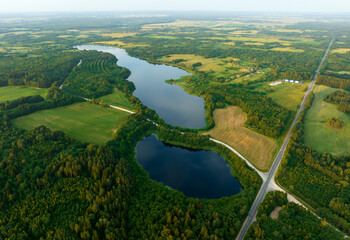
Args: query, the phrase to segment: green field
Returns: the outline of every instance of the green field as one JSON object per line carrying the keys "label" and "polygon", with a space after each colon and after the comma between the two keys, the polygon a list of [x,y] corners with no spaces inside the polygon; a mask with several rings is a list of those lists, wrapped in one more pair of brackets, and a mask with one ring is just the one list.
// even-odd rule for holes
{"label": "green field", "polygon": [[135,110],[135,109],[131,103],[128,100],[118,89],[114,88],[113,93],[108,95],[103,96],[97,99],[102,100],[104,101],[102,102],[110,105],[113,105],[119,107],[125,108],[131,110]]}
{"label": "green field", "polygon": [[267,94],[268,96],[272,98],[272,100],[284,107],[292,111],[297,111],[302,101],[309,84],[286,83],[285,83],[284,83],[274,86],[270,86],[273,91],[273,92]]}
{"label": "green field", "polygon": [[[304,137],[305,144],[311,147],[319,152],[326,152],[331,153],[335,155],[343,155],[350,154],[350,116],[338,110],[336,105],[328,103],[323,100],[328,94],[336,90],[336,89],[320,85],[314,89],[315,97],[311,108],[307,111],[305,119],[305,139]],[[344,122],[344,127],[339,130],[328,127],[326,123],[327,119],[332,117],[337,117]]]}
{"label": "green field", "polygon": [[46,89],[40,89],[22,86],[19,87],[15,86],[8,86],[4,87],[0,87],[0,103],[2,102],[15,100],[21,97],[31,96],[35,95],[39,95],[44,96],[46,92]]}
{"label": "green field", "polygon": [[44,125],[54,130],[62,130],[68,135],[77,139],[91,143],[97,144],[101,144],[112,137],[113,132],[117,129],[120,124],[126,119],[129,114],[124,112],[109,108],[103,108],[99,105],[96,105],[84,102],[85,103],[78,103],[54,109],[44,110],[25,116],[13,120],[14,126],[30,130],[37,126]]}

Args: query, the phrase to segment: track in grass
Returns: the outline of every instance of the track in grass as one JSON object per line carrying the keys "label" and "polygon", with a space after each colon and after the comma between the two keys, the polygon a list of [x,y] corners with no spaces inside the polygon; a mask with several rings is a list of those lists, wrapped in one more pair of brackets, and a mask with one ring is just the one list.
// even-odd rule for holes
{"label": "track in grass", "polygon": [[85,102],[83,103],[77,103],[67,106],[46,110],[39,111],[13,120],[15,126],[29,130],[41,125],[44,125],[53,130],[59,130],[63,131],[68,135],[79,140],[95,144],[101,144],[110,139],[111,139],[113,133],[122,122],[126,120],[128,113],[109,108],[104,108],[99,105],[95,105]]}

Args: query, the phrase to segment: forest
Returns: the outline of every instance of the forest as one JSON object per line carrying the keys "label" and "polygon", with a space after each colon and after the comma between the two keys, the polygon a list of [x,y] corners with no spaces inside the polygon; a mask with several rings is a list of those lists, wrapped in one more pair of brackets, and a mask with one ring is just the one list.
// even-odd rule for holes
{"label": "forest", "polygon": [[[260,206],[257,215],[257,220],[248,231],[245,239],[305,239],[309,238],[330,240],[343,238],[342,234],[331,228],[324,219],[320,220],[309,211],[297,204],[290,202],[288,202],[286,193],[275,191],[273,192],[269,192]],[[272,218],[271,213],[278,207],[280,207],[277,218]]]}

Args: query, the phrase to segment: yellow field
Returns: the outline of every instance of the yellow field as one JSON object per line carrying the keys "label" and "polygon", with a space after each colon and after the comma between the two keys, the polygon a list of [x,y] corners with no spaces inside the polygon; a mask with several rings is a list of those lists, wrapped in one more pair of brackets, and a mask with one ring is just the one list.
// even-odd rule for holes
{"label": "yellow field", "polygon": [[331,52],[335,53],[346,53],[350,51],[350,48],[339,48],[341,49],[336,49]]}
{"label": "yellow field", "polygon": [[117,38],[122,38],[131,36],[135,36],[137,34],[135,33],[106,33],[104,34],[100,34],[103,36]]}
{"label": "yellow field", "polygon": [[247,118],[245,113],[238,107],[234,106],[231,106],[224,109],[216,109],[214,112],[214,119],[216,126],[210,131],[205,134],[211,134],[211,136],[228,144],[234,148],[238,151],[248,160],[258,168],[264,170],[268,170],[270,162],[272,158],[272,153],[276,147],[276,143],[271,139],[246,128],[243,125]]}
{"label": "yellow field", "polygon": [[176,59],[182,59],[186,60],[181,63],[183,63],[188,66],[189,66],[195,63],[200,62],[202,63],[202,66],[198,67],[199,70],[204,71],[208,71],[212,70],[215,71],[219,71],[219,72],[224,70],[224,67],[218,64],[223,64],[222,60],[217,59],[213,58],[204,58],[204,57],[191,54],[174,54],[169,57],[161,60],[165,62],[170,62]]}
{"label": "yellow field", "polygon": [[71,35],[61,35],[57,37],[61,38],[65,38],[74,37]]}
{"label": "yellow field", "polygon": [[255,45],[260,46],[264,45],[264,43],[256,42],[246,42],[243,44],[248,45]]}
{"label": "yellow field", "polygon": [[278,47],[270,49],[273,51],[291,52],[304,52],[304,50],[300,49],[296,49],[289,47],[281,48],[283,47]]}
{"label": "yellow field", "polygon": [[271,43],[275,42],[284,43],[289,43],[286,41],[275,38],[263,38],[247,37],[240,37],[236,36],[238,37],[229,37],[226,39],[234,41],[252,42]]}
{"label": "yellow field", "polygon": [[293,32],[297,33],[301,33],[305,32],[303,30],[293,29],[273,29],[275,30],[270,30],[272,31],[286,33],[295,33]]}
{"label": "yellow field", "polygon": [[222,44],[233,46],[235,45],[235,42],[226,42]]}
{"label": "yellow field", "polygon": [[123,47],[125,46],[126,47],[146,47],[150,45],[144,44],[139,44],[125,43],[121,41],[97,41],[99,42],[94,42],[90,44],[94,44],[99,45],[97,44],[106,45],[110,45],[115,46],[115,45]]}

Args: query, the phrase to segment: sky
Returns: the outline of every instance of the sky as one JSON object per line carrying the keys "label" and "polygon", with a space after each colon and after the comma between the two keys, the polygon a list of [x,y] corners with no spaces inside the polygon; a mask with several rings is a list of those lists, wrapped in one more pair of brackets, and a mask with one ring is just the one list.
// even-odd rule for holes
{"label": "sky", "polygon": [[185,10],[194,11],[225,11],[264,12],[350,12],[350,0],[0,0],[0,12],[63,12],[100,11],[181,11]]}

